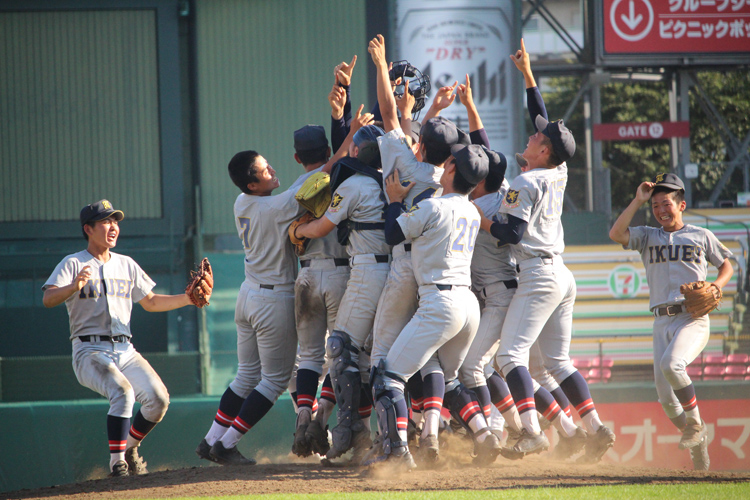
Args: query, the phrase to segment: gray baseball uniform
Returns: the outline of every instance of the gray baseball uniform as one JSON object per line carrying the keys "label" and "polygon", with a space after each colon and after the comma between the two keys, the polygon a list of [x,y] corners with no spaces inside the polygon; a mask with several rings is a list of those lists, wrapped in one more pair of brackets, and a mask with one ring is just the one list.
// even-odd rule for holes
{"label": "gray baseball uniform", "polygon": [[104,263],[94,257],[86,250],[67,256],[61,261],[43,286],[44,291],[50,286],[62,287],[70,284],[85,265],[91,268],[91,278],[82,289],[69,297],[65,302],[69,314],[70,336],[73,346],[73,367],[78,381],[84,386],[106,397],[110,403],[109,415],[130,419],[135,401],[141,403],[141,414],[151,422],[159,422],[166,411],[169,401],[168,392],[160,378],[147,361],[139,354],[131,343],[130,319],[133,303],[141,302],[156,285],[132,258],[112,252],[110,260]]}
{"label": "gray baseball uniform", "polygon": [[[417,310],[418,305],[417,284],[412,267],[411,250],[411,242],[409,238],[404,242],[393,247],[393,259],[388,277],[378,303],[373,330],[372,362],[374,366],[387,356],[389,350],[398,336]],[[443,169],[428,163],[418,161],[406,141],[402,128],[396,128],[378,139],[384,178],[392,174],[394,170],[398,170],[401,183],[415,182],[414,186],[407,194],[404,203],[408,210],[422,200],[443,194],[439,181]]]}
{"label": "gray baseball uniform", "polygon": [[640,253],[646,271],[650,294],[650,308],[656,314],[653,329],[654,374],[659,400],[669,418],[674,418],[684,411],[674,392],[691,384],[686,368],[700,353],[707,344],[710,333],[710,324],[708,315],[695,319],[686,311],[673,315],[658,315],[658,309],[664,306],[679,305],[684,299],[679,290],[681,284],[706,279],[708,262],[717,267],[733,254],[709,230],[687,224],[679,230],[668,232],[661,228],[642,226],[629,228],[629,242],[624,248],[636,250]]}
{"label": "gray baseball uniform", "polygon": [[293,368],[296,354],[297,338],[294,317],[294,285],[298,269],[296,256],[287,235],[288,226],[304,212],[295,199],[296,190],[290,189],[278,195],[266,196],[255,196],[242,193],[237,197],[234,207],[235,223],[245,254],[245,278],[238,295],[235,314],[238,336],[238,373],[230,385],[231,391],[245,399],[254,388],[272,403],[286,390]]}

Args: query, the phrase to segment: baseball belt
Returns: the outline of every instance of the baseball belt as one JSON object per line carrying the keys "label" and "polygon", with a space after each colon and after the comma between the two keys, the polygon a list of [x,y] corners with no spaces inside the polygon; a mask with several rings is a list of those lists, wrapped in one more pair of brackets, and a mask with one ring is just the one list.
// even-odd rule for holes
{"label": "baseball belt", "polygon": [[[339,267],[340,266],[349,266],[349,259],[345,258],[335,258],[333,259],[335,266]],[[306,259],[308,260],[304,260],[300,261],[300,267],[302,268],[306,268],[310,266],[313,259]],[[324,260],[328,260],[330,259],[326,259]]]}
{"label": "baseball belt", "polygon": [[654,309],[654,317],[667,316],[674,316],[681,313],[687,311],[683,305],[679,304],[677,305],[670,305]]}
{"label": "baseball belt", "polygon": [[83,342],[88,342],[109,341],[115,343],[124,343],[130,341],[126,335],[110,336],[84,335],[77,337]]}

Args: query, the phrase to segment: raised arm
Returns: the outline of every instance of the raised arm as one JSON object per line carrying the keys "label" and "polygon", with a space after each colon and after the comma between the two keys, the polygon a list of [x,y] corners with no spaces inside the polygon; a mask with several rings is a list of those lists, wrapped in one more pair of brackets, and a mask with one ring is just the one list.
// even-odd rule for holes
{"label": "raised arm", "polygon": [[385,47],[384,39],[382,35],[378,35],[371,40],[368,46],[368,50],[377,69],[377,75],[376,79],[378,103],[382,117],[385,133],[400,127],[399,126],[396,102],[391,87],[388,69],[388,64],[386,60]]}
{"label": "raised arm", "polygon": [[511,54],[510,57],[518,69],[522,73],[526,85],[527,101],[528,110],[532,124],[536,131],[535,118],[540,114],[543,118],[548,119],[546,108],[544,102],[533,75],[531,68],[529,56],[526,51],[523,39],[521,39],[521,49],[514,54]]}
{"label": "raised arm", "polygon": [[84,266],[74,279],[72,283],[61,287],[54,286],[50,286],[45,289],[43,297],[43,305],[48,308],[52,308],[62,303],[74,294],[82,289],[91,277],[91,270],[90,266]]}
{"label": "raised arm", "polygon": [[422,125],[430,119],[439,115],[441,111],[449,106],[454,102],[456,95],[453,93],[458,85],[457,80],[453,85],[449,86],[441,87],[436,94],[431,105],[422,121]]}
{"label": "raised arm", "polygon": [[334,69],[334,83],[332,91],[329,94],[329,99],[332,109],[331,136],[332,150],[336,151],[348,133],[351,116],[350,88],[353,70],[358,57],[354,55],[350,63],[342,62],[337,65]]}
{"label": "raised arm", "polygon": [[609,237],[615,242],[624,246],[628,245],[630,237],[629,225],[636,213],[643,204],[649,200],[651,192],[654,186],[653,182],[642,182],[637,189],[636,195],[629,205],[617,219],[614,224],[609,233]]}

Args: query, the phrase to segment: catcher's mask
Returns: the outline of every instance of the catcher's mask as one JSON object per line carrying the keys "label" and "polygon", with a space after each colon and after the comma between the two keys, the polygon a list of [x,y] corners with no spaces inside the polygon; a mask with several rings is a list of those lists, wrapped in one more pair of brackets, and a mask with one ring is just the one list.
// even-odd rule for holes
{"label": "catcher's mask", "polygon": [[411,113],[418,113],[425,105],[426,97],[431,88],[430,79],[428,75],[422,74],[420,70],[415,67],[405,60],[394,62],[389,74],[390,81],[394,82],[401,77],[401,83],[394,88],[394,96],[401,98],[404,94],[404,80],[409,79],[409,91],[415,98],[415,102]]}

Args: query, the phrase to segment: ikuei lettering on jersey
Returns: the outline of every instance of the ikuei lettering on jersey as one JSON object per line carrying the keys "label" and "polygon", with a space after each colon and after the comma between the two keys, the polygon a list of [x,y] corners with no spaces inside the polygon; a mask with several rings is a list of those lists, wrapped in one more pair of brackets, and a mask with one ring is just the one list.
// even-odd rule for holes
{"label": "ikuei lettering on jersey", "polygon": [[129,280],[109,278],[104,280],[96,279],[90,279],[86,285],[80,290],[79,299],[96,298],[106,295],[130,299],[133,282]]}
{"label": "ikuei lettering on jersey", "polygon": [[701,257],[703,254],[703,249],[695,245],[676,244],[678,245],[656,245],[648,247],[649,257],[649,264],[664,263],[669,261],[674,262],[680,260],[684,262],[688,262],[701,263]]}

